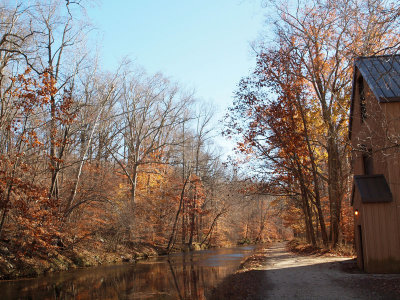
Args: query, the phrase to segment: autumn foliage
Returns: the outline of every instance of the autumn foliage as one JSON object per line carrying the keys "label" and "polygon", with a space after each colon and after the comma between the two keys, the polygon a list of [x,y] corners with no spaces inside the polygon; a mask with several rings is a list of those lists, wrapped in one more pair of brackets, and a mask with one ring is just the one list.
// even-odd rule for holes
{"label": "autumn foliage", "polygon": [[394,3],[390,1],[359,2],[355,1],[300,1],[296,4],[285,1],[268,4],[279,13],[271,18],[275,35],[260,43],[257,49],[257,63],[253,73],[240,81],[234,102],[225,120],[226,127],[225,134],[236,140],[238,157],[252,163],[253,168],[249,174],[259,185],[259,192],[276,196],[282,208],[280,213],[286,225],[292,228],[295,236],[304,237],[315,246],[318,242],[335,247],[342,242],[346,243],[353,241],[353,218],[350,205],[351,182],[350,149],[347,134],[347,130],[354,58],[360,55],[369,55],[396,52],[398,43],[398,19]]}
{"label": "autumn foliage", "polygon": [[[0,268],[10,262],[30,271],[33,263],[43,271],[65,267],[72,264],[85,265],[85,259],[98,262],[120,260],[126,255],[129,259],[142,255],[143,244],[157,252],[195,249],[234,243],[242,239],[242,233],[228,226],[245,218],[240,214],[233,216],[228,213],[243,208],[242,195],[235,187],[228,169],[210,148],[212,108],[198,108],[194,103],[194,96],[161,74],[149,75],[132,65],[124,64],[113,72],[102,71],[86,47],[85,36],[90,30],[81,18],[85,16],[83,4],[61,1],[40,1],[33,6],[21,1],[16,7],[11,3],[4,4],[0,12],[1,25],[0,32],[0,220]],[[17,274],[0,275],[13,277]]]}

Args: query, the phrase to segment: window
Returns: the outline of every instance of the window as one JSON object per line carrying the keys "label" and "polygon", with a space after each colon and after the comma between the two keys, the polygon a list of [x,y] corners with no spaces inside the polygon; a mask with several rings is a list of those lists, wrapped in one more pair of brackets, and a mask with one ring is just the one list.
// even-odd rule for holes
{"label": "window", "polygon": [[361,121],[363,122],[366,118],[367,117],[366,110],[366,103],[364,85],[364,81],[362,76],[361,75],[358,79],[358,88],[360,103],[360,107]]}
{"label": "window", "polygon": [[368,149],[367,151],[362,154],[363,167],[364,175],[372,175],[373,173],[373,162],[372,149]]}

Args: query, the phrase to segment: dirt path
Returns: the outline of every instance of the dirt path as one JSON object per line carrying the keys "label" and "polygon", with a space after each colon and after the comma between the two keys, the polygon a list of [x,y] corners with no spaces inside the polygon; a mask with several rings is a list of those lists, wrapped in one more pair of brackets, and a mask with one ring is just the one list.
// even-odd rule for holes
{"label": "dirt path", "polygon": [[315,255],[305,256],[289,253],[286,249],[286,243],[277,243],[253,256],[244,265],[243,269],[225,280],[218,288],[210,299],[321,299],[325,300],[332,299],[400,299],[400,274],[392,275],[374,275],[362,273],[355,268],[354,261],[348,258],[320,256]]}
{"label": "dirt path", "polygon": [[[265,281],[266,287],[262,298],[267,299],[400,299],[400,294],[396,295],[395,291],[391,290],[393,284],[400,284],[400,275],[370,275],[359,272],[351,273],[344,271],[345,267],[351,260],[347,258],[319,256],[302,256],[289,253],[286,249],[284,243],[278,243],[268,249],[266,263],[261,269],[265,270]],[[388,290],[383,290],[379,289],[386,283]]]}

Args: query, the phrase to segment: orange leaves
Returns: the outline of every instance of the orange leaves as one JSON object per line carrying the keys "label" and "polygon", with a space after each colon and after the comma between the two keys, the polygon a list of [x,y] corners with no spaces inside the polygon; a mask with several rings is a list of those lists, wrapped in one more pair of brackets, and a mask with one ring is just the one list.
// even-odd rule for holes
{"label": "orange leaves", "polygon": [[55,84],[54,80],[49,79],[49,75],[46,71],[41,77],[40,75],[38,79],[32,74],[30,69],[26,69],[24,73],[19,75],[15,78],[12,79],[15,85],[12,95],[16,97],[16,107],[22,109],[24,114],[32,113],[35,107],[42,107],[49,103],[50,97],[54,95],[56,91]]}
{"label": "orange leaves", "polygon": [[[45,147],[50,145],[51,161],[51,170],[55,171],[56,165],[63,161],[55,155],[56,148],[67,145],[69,142],[66,129],[62,137],[57,131],[70,124],[74,121],[76,114],[73,109],[72,93],[65,89],[62,95],[56,86],[57,83],[54,78],[50,69],[43,72],[43,74],[34,74],[30,69],[26,69],[24,73],[12,78],[13,86],[7,92],[7,98],[13,106],[13,112],[8,119],[4,119],[8,123],[5,127],[8,131],[7,135],[11,137],[10,139],[12,151],[17,151],[16,155],[25,155],[26,152],[35,153],[41,158],[45,158],[49,149]],[[47,129],[50,123],[50,130]],[[21,149],[26,149],[25,152]]]}
{"label": "orange leaves", "polygon": [[20,255],[36,250],[47,251],[54,247],[53,240],[58,234],[59,221],[57,209],[54,202],[49,199],[45,188],[31,183],[31,179],[29,175],[32,171],[25,163],[15,167],[15,171],[21,171],[20,176],[15,176],[16,174],[11,174],[6,171],[4,163],[2,163],[0,173],[0,191],[3,191],[2,195],[9,194],[9,199],[3,198],[2,209],[9,209],[10,221],[4,225],[7,232],[13,233],[6,237],[13,241],[13,243],[19,247]]}
{"label": "orange leaves", "polygon": [[71,110],[73,109],[74,100],[73,102],[72,91],[70,90],[64,90],[62,97],[61,103],[60,103],[56,112],[56,120],[58,120],[61,124],[66,125],[71,124],[75,119],[77,115],[75,111]]}
{"label": "orange leaves", "polygon": [[[73,109],[72,91],[64,90],[63,94],[58,95],[59,91],[56,86],[56,82],[51,74],[51,70],[46,70],[40,75],[35,75],[28,67],[25,72],[11,79],[13,83],[13,88],[7,91],[8,97],[12,98],[13,107],[16,111],[9,120],[6,129],[12,133],[15,138],[17,144],[21,141],[31,147],[36,148],[44,145],[44,136],[39,137],[38,131],[45,126],[48,120],[47,112],[54,109],[54,121],[58,121],[60,125],[67,125],[72,123],[76,117],[76,113]],[[52,136],[51,142],[56,143],[57,127],[54,127],[51,132]],[[51,102],[57,100],[54,98],[61,98],[52,106]],[[63,139],[59,139],[61,144]]]}
{"label": "orange leaves", "polygon": [[[23,73],[11,79],[12,85],[4,97],[12,108],[7,118],[1,118],[6,131],[2,137],[7,137],[7,150],[2,158],[0,166],[0,184],[2,207],[2,215],[5,216],[3,228],[9,228],[13,234],[8,238],[15,240],[26,251],[31,251],[38,247],[51,248],[55,237],[59,235],[58,230],[60,226],[60,204],[58,198],[49,199],[48,187],[45,182],[48,178],[41,173],[46,163],[47,154],[48,150],[46,146],[50,143],[67,143],[66,138],[57,135],[57,129],[66,124],[70,124],[76,116],[71,112],[73,108],[71,93],[67,92],[61,95],[51,74],[51,70],[46,70],[42,75],[34,74],[29,68]],[[53,107],[55,111],[54,125],[49,134],[48,125]],[[59,164],[63,161],[56,157],[49,157],[53,161]],[[50,164],[53,169],[55,164]],[[52,100],[56,104],[52,106]]]}
{"label": "orange leaves", "polygon": [[57,87],[56,86],[56,81],[54,77],[52,75],[52,70],[51,68],[49,69],[45,69],[45,70],[42,75],[42,84],[43,88],[41,95],[45,97],[44,99],[46,100],[45,103],[46,105],[49,101],[51,97],[55,96],[58,91]]}
{"label": "orange leaves", "polygon": [[202,213],[201,207],[203,202],[204,202],[206,195],[204,188],[204,186],[201,180],[197,175],[193,174],[190,176],[189,183],[189,190],[187,198],[188,198],[188,205],[191,214],[197,213],[200,214]]}

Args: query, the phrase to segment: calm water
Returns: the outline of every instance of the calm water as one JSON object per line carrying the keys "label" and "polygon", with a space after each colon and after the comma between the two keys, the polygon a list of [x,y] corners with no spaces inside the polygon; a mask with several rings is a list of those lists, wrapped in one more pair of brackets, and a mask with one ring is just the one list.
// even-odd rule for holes
{"label": "calm water", "polygon": [[0,299],[141,299],[206,299],[214,287],[226,276],[234,272],[245,257],[252,253],[254,246],[231,248],[217,249],[174,254],[169,257],[163,257],[151,260],[140,261],[135,264],[111,265],[62,272],[32,279],[28,279],[0,282]]}

